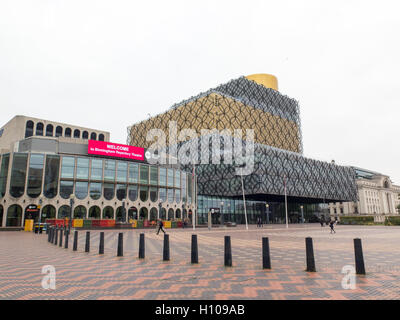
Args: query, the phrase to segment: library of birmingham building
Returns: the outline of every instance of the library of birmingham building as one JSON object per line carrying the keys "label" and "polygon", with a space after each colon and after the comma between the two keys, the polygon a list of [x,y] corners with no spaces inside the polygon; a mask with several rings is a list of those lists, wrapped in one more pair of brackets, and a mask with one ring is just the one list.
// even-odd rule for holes
{"label": "library of birmingham building", "polygon": [[[155,220],[159,218],[169,220],[196,217],[197,224],[207,224],[208,213],[212,212],[213,223],[233,222],[245,223],[245,212],[249,223],[255,223],[258,217],[269,223],[279,223],[285,220],[285,197],[287,201],[288,215],[291,222],[299,222],[302,213],[306,221],[322,213],[329,215],[329,203],[358,201],[356,175],[353,168],[307,158],[303,156],[298,102],[278,92],[276,77],[270,75],[260,74],[236,79],[177,104],[163,113],[128,127],[128,145],[112,144],[108,132],[75,126],[17,115],[0,129],[0,221],[3,226],[22,226],[26,217],[36,219],[63,218],[69,215],[72,206],[72,216],[76,218],[97,219],[130,219]],[[202,128],[217,131],[241,129],[245,133],[247,128],[253,130],[252,170],[244,174],[234,156],[232,162],[223,161],[230,151],[229,144],[223,135],[218,135],[219,162],[182,163],[178,155],[177,163],[154,161],[164,151],[168,159],[191,146],[200,154],[204,154]],[[199,135],[166,146],[165,150],[154,150],[154,141],[147,137],[152,128],[164,132],[167,141],[171,140],[171,122],[176,124],[177,133],[189,128]],[[213,132],[207,136],[210,157],[214,157],[215,142]],[[247,136],[232,138],[232,144],[238,143],[244,148],[250,144]]]}

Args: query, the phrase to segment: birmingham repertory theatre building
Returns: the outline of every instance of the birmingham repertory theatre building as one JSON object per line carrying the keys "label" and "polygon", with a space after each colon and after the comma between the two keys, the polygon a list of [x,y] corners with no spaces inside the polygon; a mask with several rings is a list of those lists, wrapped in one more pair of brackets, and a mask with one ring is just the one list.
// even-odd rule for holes
{"label": "birmingham repertory theatre building", "polygon": [[[217,213],[212,215],[213,223],[228,221],[244,223],[246,210],[249,223],[255,223],[259,215],[267,222],[283,222],[285,218],[286,201],[290,222],[298,222],[302,212],[308,221],[313,216],[324,214],[329,215],[328,202],[357,201],[356,175],[352,168],[307,158],[303,156],[299,109],[297,101],[278,92],[277,78],[267,74],[257,74],[236,79],[174,105],[167,111],[142,122],[135,124],[128,128],[128,144],[148,148],[155,144],[148,139],[148,133],[153,129],[163,130],[167,140],[173,140],[175,144],[167,144],[166,151],[171,152],[172,145],[179,154],[180,148],[188,149],[187,145],[194,144],[200,158],[205,150],[200,144],[202,130],[225,130],[252,129],[254,145],[253,158],[253,170],[248,174],[237,174],[238,168],[234,158],[232,163],[223,163],[224,149],[231,150],[223,135],[219,134],[221,154],[219,163],[203,163],[197,159],[192,162],[199,163],[194,167],[197,179],[197,193],[198,224],[206,223],[210,209]],[[171,122],[175,124],[178,133],[187,128],[193,129],[200,138],[192,137],[183,142],[176,142],[176,136],[172,139]],[[181,165],[185,170],[192,171],[193,164]],[[216,148],[211,142],[208,146],[210,155]],[[247,141],[243,136],[239,144],[246,145]],[[209,134],[204,141],[212,140],[213,134]]]}
{"label": "birmingham repertory theatre building", "polygon": [[[72,217],[79,219],[122,219],[155,220],[159,218],[167,220],[191,219],[195,216],[198,224],[206,224],[210,211],[213,223],[235,222],[244,224],[246,216],[249,223],[255,223],[259,216],[267,223],[280,223],[285,221],[286,207],[290,222],[299,222],[302,213],[307,222],[322,214],[329,216],[329,203],[357,201],[356,175],[353,168],[303,157],[299,110],[297,101],[280,93],[274,75],[258,74],[236,79],[174,105],[165,112],[128,127],[128,145],[111,144],[109,132],[17,115],[0,129],[0,226],[23,226],[26,218],[42,221],[49,218],[65,219],[72,211]],[[165,146],[163,157],[154,150],[154,140],[148,139],[148,135],[153,129],[164,132],[166,138],[170,143]],[[239,158],[252,161],[252,169],[248,173],[235,155],[232,162],[226,161],[232,153],[233,145],[252,149],[250,156],[246,153]],[[180,152],[187,149],[194,150],[203,159],[208,150],[210,162],[196,161],[189,163],[181,161]],[[170,124],[175,123],[176,131],[182,133],[188,128],[193,132],[188,138],[177,142]],[[245,135],[235,136],[229,141],[227,132],[242,130]],[[178,159],[177,163],[160,163],[159,159]],[[221,143],[216,147],[214,137]],[[224,133],[216,136],[215,131]],[[221,151],[216,157],[215,150]],[[202,130],[209,130],[207,135]]]}

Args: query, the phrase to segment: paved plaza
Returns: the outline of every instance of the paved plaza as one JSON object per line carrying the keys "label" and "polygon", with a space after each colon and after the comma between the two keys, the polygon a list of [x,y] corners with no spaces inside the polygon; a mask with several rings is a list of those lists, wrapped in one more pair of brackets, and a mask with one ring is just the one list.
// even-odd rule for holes
{"label": "paved plaza", "polygon": [[[37,235],[30,232],[0,232],[0,299],[191,299],[330,299],[400,299],[400,227],[372,226],[336,226],[337,234],[330,234],[329,227],[322,227],[318,224],[290,225],[288,230],[284,225],[270,225],[259,228],[253,225],[246,231],[243,225],[235,228],[216,228],[210,231],[205,228],[191,229],[167,229],[170,240],[170,261],[162,262],[163,234],[156,235],[155,229],[141,230],[105,231],[105,255],[98,255],[99,230],[91,230],[90,253],[84,253],[86,231],[79,231],[79,243],[77,252],[72,251],[72,235],[67,249],[48,243],[46,234]],[[358,237],[362,239],[366,271],[366,276],[356,276],[356,289],[346,289],[342,288],[342,268],[346,265],[354,266],[354,254],[353,239]],[[315,260],[317,273],[306,273],[305,239],[308,235],[313,238]],[[43,289],[41,285],[44,275],[41,268],[46,265],[53,265],[56,271],[56,289]],[[269,237],[272,269],[262,270],[262,237]],[[224,267],[224,235],[231,235],[233,267]],[[198,234],[199,264],[195,265],[190,264],[191,250],[191,237],[193,233]],[[146,259],[138,259],[139,236],[141,232],[145,233]],[[118,232],[124,232],[124,257],[117,257],[117,244]]]}

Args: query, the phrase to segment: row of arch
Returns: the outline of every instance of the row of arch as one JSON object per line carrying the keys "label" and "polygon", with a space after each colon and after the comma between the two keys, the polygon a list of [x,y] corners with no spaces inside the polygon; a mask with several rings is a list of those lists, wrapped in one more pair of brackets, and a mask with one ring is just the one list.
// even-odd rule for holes
{"label": "row of arch", "polygon": [[[35,135],[38,136],[58,137],[62,136],[70,138],[72,137],[75,138],[89,139],[89,134],[87,130],[83,131],[81,137],[81,132],[79,129],[75,129],[72,133],[72,129],[68,127],[64,130],[63,127],[59,126],[56,127],[54,133],[54,127],[52,124],[48,124],[45,129],[43,122],[38,122],[36,125]],[[28,120],[26,124],[25,135],[25,139],[34,135],[34,129],[35,125],[32,120]],[[97,133],[93,132],[90,135],[90,140],[97,140]],[[104,141],[105,137],[104,134],[99,134],[98,139],[100,141]]]}
{"label": "row of arch", "polygon": [[[160,212],[156,207],[152,207],[149,211],[146,207],[141,207],[139,210],[135,207],[130,207],[126,209],[126,222],[130,219],[147,220],[154,221],[158,219],[168,220],[179,219],[184,219],[188,218],[188,211],[190,215],[191,210],[187,211],[186,209],[175,209],[169,208],[168,211],[162,207]],[[124,213],[124,208],[121,206],[114,210],[114,208],[110,206],[105,206],[102,211],[99,206],[94,205],[88,209],[80,204],[79,206],[75,207],[72,215],[74,219],[113,219],[122,220]],[[15,204],[8,208],[5,226],[10,227],[17,227],[22,226],[22,219],[35,219],[28,210],[29,206],[25,209],[25,216],[23,216],[22,207]],[[51,205],[47,205],[42,208],[41,215],[43,222],[46,219],[63,219],[69,217],[70,211],[70,206],[66,205],[61,206],[57,211],[55,207]],[[2,205],[0,205],[0,225],[2,224],[4,211]]]}

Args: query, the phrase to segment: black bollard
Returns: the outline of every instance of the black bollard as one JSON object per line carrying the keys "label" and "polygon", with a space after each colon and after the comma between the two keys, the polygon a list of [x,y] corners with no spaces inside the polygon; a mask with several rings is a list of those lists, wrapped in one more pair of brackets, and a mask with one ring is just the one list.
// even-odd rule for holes
{"label": "black bollard", "polygon": [[139,259],[144,259],[145,257],[145,237],[144,233],[142,233],[140,234],[139,245]]}
{"label": "black bollard", "polygon": [[225,236],[224,257],[224,265],[230,267],[232,266],[232,259],[231,244],[231,240],[230,236]]}
{"label": "black bollard", "polygon": [[78,241],[78,232],[76,229],[74,233],[73,247],[73,251],[77,251]]}
{"label": "black bollard", "polygon": [[55,229],[53,225],[50,230],[50,243],[53,243],[54,239],[54,237]]}
{"label": "black bollard", "polygon": [[164,238],[163,255],[163,261],[169,261],[170,259],[169,241],[169,236],[168,234],[164,234]]}
{"label": "black bollard", "polygon": [[54,245],[57,245],[58,239],[58,228],[57,226],[55,233]]}
{"label": "black bollard", "polygon": [[90,250],[90,233],[88,230],[86,233],[85,251],[85,252],[89,252]]}
{"label": "black bollard", "polygon": [[366,274],[365,269],[363,254],[362,247],[361,239],[357,238],[355,239],[354,240],[355,259],[356,269],[356,274],[364,275]]}
{"label": "black bollard", "polygon": [[99,254],[104,254],[104,232],[100,232],[100,237],[99,250]]}
{"label": "black bollard", "polygon": [[59,246],[62,247],[63,241],[63,228],[61,228],[60,231]]}
{"label": "black bollard", "polygon": [[270,250],[269,245],[269,241],[268,237],[263,237],[262,240],[262,246],[263,264],[263,269],[271,269]]}
{"label": "black bollard", "polygon": [[68,249],[66,248],[68,248],[69,234],[69,230],[67,229],[65,233],[65,243],[64,248]]}
{"label": "black bollard", "polygon": [[50,227],[46,226],[46,233],[48,236],[49,232],[49,228]]}
{"label": "black bollard", "polygon": [[306,243],[306,259],[307,267],[306,271],[309,272],[316,272],[315,262],[314,258],[313,247],[313,242],[311,237],[308,237],[305,239]]}
{"label": "black bollard", "polygon": [[47,232],[46,230],[48,237],[48,242],[50,242],[51,236],[51,229],[47,228]]}
{"label": "black bollard", "polygon": [[194,264],[198,263],[198,250],[197,235],[192,235],[191,248],[191,263]]}
{"label": "black bollard", "polygon": [[117,252],[117,256],[123,256],[123,233],[119,233],[118,236],[118,243]]}

